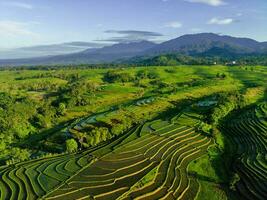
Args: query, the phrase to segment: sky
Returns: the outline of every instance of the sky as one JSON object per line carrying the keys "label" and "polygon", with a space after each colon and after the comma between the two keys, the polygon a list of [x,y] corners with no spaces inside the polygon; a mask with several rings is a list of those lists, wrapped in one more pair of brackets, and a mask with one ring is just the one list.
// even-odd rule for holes
{"label": "sky", "polygon": [[81,41],[90,42],[94,45],[100,43],[126,42],[140,40],[148,40],[159,42],[178,37],[185,34],[205,32],[210,32],[241,37],[247,37],[255,39],[259,41],[267,41],[267,0],[0,0],[0,49],[13,48],[36,45],[55,44],[74,41]]}

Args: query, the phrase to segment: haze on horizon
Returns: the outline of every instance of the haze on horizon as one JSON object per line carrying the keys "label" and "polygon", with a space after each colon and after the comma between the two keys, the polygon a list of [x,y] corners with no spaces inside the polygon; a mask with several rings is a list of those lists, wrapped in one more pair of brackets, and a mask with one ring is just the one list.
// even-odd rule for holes
{"label": "haze on horizon", "polygon": [[80,0],[55,0],[51,1],[37,0],[0,0],[0,49],[3,53],[6,49],[37,45],[56,44],[67,42],[78,41],[90,42],[88,47],[92,47],[121,42],[128,42],[140,40],[148,40],[156,42],[164,41],[173,38],[189,33],[210,32],[241,37],[247,37],[255,39],[259,41],[267,41],[267,29],[266,25],[267,15],[267,1],[263,0],[256,0],[252,1],[246,0],[148,0],[92,0],[88,1]]}

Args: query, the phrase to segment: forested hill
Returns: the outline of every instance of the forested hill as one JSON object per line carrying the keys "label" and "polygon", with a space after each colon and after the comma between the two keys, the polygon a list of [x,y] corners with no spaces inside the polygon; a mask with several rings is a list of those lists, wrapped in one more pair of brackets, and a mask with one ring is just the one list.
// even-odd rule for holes
{"label": "forested hill", "polygon": [[147,56],[135,57],[130,59],[126,61],[121,61],[121,63],[125,63],[125,62],[130,65],[153,66],[166,66],[189,65],[218,65],[216,64],[225,65],[262,65],[266,66],[267,64],[267,55],[230,55],[224,54],[216,56],[217,55],[205,54],[200,54],[193,56],[185,55],[177,53],[173,53],[171,54],[165,54],[154,56]]}

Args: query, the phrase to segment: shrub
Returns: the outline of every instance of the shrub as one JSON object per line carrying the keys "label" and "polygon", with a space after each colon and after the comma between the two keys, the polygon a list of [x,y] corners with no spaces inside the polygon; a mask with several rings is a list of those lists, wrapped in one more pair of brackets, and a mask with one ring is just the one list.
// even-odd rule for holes
{"label": "shrub", "polygon": [[105,74],[103,78],[104,80],[105,81],[110,83],[121,82],[127,82],[134,81],[135,79],[132,75],[126,72],[122,72],[116,71],[112,70],[114,71],[109,71]]}
{"label": "shrub", "polygon": [[144,79],[148,78],[151,79],[155,79],[160,77],[158,73],[155,71],[149,70],[151,71],[145,70],[142,70],[138,71],[136,75],[138,79]]}
{"label": "shrub", "polygon": [[236,185],[240,180],[240,178],[238,174],[236,173],[235,173],[232,178],[230,182],[230,189],[235,191],[236,189]]}
{"label": "shrub", "polygon": [[57,109],[57,114],[60,115],[65,115],[66,111],[66,105],[64,103],[60,103]]}
{"label": "shrub", "polygon": [[202,122],[199,127],[198,129],[206,134],[210,135],[211,133],[212,135],[212,125]]}
{"label": "shrub", "polygon": [[77,151],[78,147],[78,146],[77,142],[73,139],[68,139],[70,140],[66,140],[66,150],[70,153]]}

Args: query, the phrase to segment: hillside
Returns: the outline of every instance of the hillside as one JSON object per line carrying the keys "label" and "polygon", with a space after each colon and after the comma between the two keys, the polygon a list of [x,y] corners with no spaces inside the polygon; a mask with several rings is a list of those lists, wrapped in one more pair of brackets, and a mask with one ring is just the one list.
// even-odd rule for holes
{"label": "hillside", "polygon": [[148,54],[176,53],[191,55],[202,53],[209,51],[214,48],[219,48],[225,51],[229,51],[234,54],[239,54],[262,53],[267,53],[267,47],[265,43],[261,43],[251,39],[247,38],[240,38],[228,36],[223,36],[211,33],[202,33],[200,34],[185,35],[175,39],[168,41],[162,43],[152,48],[147,51]]}

